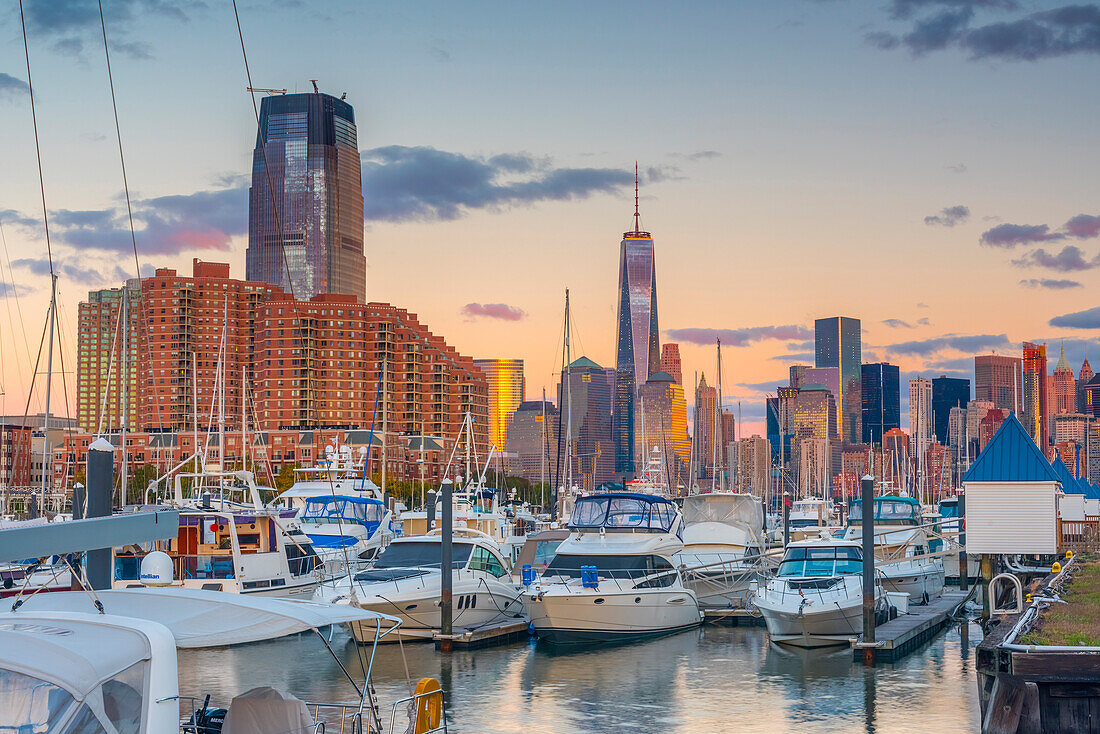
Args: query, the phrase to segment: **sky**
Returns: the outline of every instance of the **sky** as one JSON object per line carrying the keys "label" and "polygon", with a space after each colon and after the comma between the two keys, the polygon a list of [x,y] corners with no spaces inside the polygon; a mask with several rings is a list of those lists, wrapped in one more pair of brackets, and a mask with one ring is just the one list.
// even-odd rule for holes
{"label": "sky", "polygon": [[[1052,369],[1062,343],[1075,371],[1087,354],[1100,367],[1100,306],[1091,294],[1100,281],[1100,147],[1097,142],[1100,4],[1012,0],[790,0],[786,2],[406,3],[238,1],[240,21],[254,86],[307,91],[311,80],[354,105],[364,169],[368,298],[405,307],[467,356],[523,358],[530,399],[557,384],[565,289],[571,291],[575,353],[613,366],[619,240],[632,225],[634,161],[641,167],[641,225],[655,236],[661,340],[680,342],[688,393],[698,371],[714,383],[714,338],[723,338],[723,402],[742,407],[745,434],[762,431],[763,397],[785,381],[789,363],[812,363],[812,320],[840,314],[863,320],[863,361],[892,361],[908,376],[972,375],[974,353],[1019,354],[1021,340],[1046,341]],[[50,402],[60,414],[72,403],[76,309],[89,290],[117,285],[141,268],[172,267],[189,274],[191,258],[226,262],[243,278],[248,184],[256,125],[231,1],[106,0],[104,10],[139,256],[133,254],[97,5],[87,0],[24,0],[53,258],[59,277],[60,350],[53,369],[66,377]],[[0,223],[5,251],[0,282],[0,378],[4,414],[24,411],[48,303],[49,273],[18,5],[0,9]],[[39,385],[30,410],[43,404]]]}

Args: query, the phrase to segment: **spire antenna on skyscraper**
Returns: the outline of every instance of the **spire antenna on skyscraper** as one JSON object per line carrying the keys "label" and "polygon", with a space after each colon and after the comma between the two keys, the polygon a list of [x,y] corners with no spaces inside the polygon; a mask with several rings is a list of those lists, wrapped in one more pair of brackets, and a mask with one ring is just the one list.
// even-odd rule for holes
{"label": "spire antenna on skyscraper", "polygon": [[635,168],[635,211],[634,215],[635,223],[634,232],[636,233],[640,232],[639,194],[639,172],[638,161],[636,161]]}

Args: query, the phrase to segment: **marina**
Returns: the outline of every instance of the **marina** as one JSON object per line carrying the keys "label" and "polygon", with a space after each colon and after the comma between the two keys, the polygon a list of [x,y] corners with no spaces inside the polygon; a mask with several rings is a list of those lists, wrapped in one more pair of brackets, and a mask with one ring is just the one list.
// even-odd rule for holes
{"label": "marina", "polygon": [[[1092,96],[1065,106],[1066,81],[1089,77],[1100,39],[1100,4],[1061,6],[1050,0],[886,0],[881,4],[526,4],[188,3],[175,0],[16,0],[0,18],[0,110],[6,156],[0,183],[0,517],[0,734],[568,734],[593,732],[799,734],[1100,734],[1100,379],[1088,359],[1100,346],[1100,308],[1092,305],[1100,226],[1093,189]],[[1034,71],[1057,56],[1054,76]]]}

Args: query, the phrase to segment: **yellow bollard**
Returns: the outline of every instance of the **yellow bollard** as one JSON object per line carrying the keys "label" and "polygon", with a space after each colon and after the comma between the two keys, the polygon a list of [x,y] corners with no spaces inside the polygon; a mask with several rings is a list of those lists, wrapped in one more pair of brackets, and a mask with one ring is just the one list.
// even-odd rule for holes
{"label": "yellow bollard", "polygon": [[1055,562],[1052,567],[1052,572],[1055,573],[1059,573],[1061,570],[1061,564],[1057,562]]}
{"label": "yellow bollard", "polygon": [[1027,604],[1031,604],[1032,602],[1032,596],[1030,593],[1026,595],[1025,602]]}
{"label": "yellow bollard", "polygon": [[1065,556],[1067,560],[1073,558],[1075,553],[1071,550],[1067,550],[1066,554]]}

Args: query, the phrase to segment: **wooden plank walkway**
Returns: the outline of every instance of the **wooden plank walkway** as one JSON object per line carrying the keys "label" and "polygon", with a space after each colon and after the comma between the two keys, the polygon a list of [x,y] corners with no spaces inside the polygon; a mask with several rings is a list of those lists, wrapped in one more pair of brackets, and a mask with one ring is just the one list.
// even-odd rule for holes
{"label": "wooden plank walkway", "polygon": [[[942,596],[925,605],[910,605],[909,612],[877,627],[876,636],[875,662],[896,662],[929,641],[951,621],[950,613],[966,598],[967,592],[951,590],[944,592]],[[853,638],[851,643],[855,660],[863,660],[863,653],[859,639]]]}

